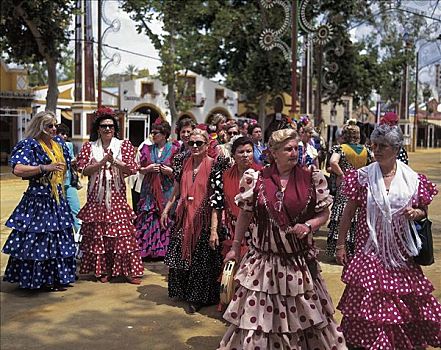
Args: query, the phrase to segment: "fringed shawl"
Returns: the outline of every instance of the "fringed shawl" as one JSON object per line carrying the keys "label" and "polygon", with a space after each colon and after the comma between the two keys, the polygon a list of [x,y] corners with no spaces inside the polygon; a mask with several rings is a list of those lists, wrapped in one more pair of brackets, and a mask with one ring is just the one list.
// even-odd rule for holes
{"label": "fringed shawl", "polygon": [[[361,185],[367,185],[367,222],[369,229],[369,237],[365,247],[365,253],[376,255],[386,267],[393,268],[400,267],[404,267],[408,256],[413,256],[417,255],[422,243],[419,239],[415,242],[411,231],[411,227],[415,230],[414,222],[407,219],[403,213],[405,209],[412,206],[412,197],[417,194],[419,183],[418,175],[409,167],[400,161],[396,161],[396,174],[390,185],[389,193],[387,193],[381,169],[377,162],[358,170],[358,178]],[[393,229],[402,231],[399,234],[395,234]]]}
{"label": "fringed shawl", "polygon": [[200,214],[204,200],[207,196],[209,185],[208,183],[214,159],[207,156],[201,163],[198,172],[193,181],[193,158],[191,157],[184,162],[180,184],[180,198],[176,212],[176,216],[182,226],[183,231],[182,248],[182,259],[190,261],[193,252],[196,246],[203,228],[204,218]]}

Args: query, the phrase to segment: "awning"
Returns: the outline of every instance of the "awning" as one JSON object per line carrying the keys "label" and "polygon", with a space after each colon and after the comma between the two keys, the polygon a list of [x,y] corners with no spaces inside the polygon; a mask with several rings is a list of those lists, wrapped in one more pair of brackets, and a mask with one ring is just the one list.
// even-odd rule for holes
{"label": "awning", "polygon": [[73,120],[73,114],[71,110],[61,110],[61,116],[66,119],[69,120]]}

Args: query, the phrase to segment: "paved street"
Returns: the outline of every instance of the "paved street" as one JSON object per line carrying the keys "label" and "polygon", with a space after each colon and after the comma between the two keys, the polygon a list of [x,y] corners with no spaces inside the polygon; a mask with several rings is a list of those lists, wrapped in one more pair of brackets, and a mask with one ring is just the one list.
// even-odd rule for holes
{"label": "paved street", "polygon": [[[145,263],[145,275],[141,286],[131,285],[117,281],[106,284],[96,283],[91,276],[83,276],[73,287],[62,293],[48,293],[19,290],[15,285],[1,282],[1,342],[0,346],[1,350],[24,349],[54,349],[79,350],[83,349],[108,350],[125,348],[133,350],[192,349],[206,350],[215,349],[226,327],[215,307],[205,308],[195,315],[186,314],[182,303],[173,301],[167,297],[167,271],[162,262]],[[0,181],[1,189],[1,243],[3,244],[9,232],[4,223],[19,200],[27,183],[9,176],[2,176]],[[430,216],[433,222],[437,263],[430,267],[424,269],[436,288],[435,295],[441,300],[441,195],[438,195],[430,207]],[[419,150],[415,153],[410,153],[410,163],[414,169],[425,174],[441,188],[441,160],[439,151]],[[335,304],[342,294],[343,285],[340,281],[341,267],[321,256],[323,274]],[[317,237],[318,246],[324,250],[326,231],[321,231]],[[1,272],[2,276],[7,260],[7,256],[1,255]],[[85,189],[80,191],[84,203]]]}

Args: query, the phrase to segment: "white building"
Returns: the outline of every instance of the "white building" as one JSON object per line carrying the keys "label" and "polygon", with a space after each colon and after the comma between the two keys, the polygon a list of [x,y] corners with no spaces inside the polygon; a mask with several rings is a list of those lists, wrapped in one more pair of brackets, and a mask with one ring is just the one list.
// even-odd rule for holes
{"label": "white building", "polygon": [[[160,116],[172,124],[172,131],[174,128],[166,99],[167,91],[167,86],[163,84],[160,80],[146,77],[120,83],[120,110],[126,112],[125,134],[132,142],[136,147],[140,143],[148,136],[153,122]],[[236,115],[238,110],[238,93],[191,71],[187,71],[185,76],[182,74],[178,79],[184,79],[187,85],[189,100],[194,103],[192,108],[185,112],[180,113],[179,118],[190,117],[198,123],[205,123],[214,113],[221,113],[230,119]]]}

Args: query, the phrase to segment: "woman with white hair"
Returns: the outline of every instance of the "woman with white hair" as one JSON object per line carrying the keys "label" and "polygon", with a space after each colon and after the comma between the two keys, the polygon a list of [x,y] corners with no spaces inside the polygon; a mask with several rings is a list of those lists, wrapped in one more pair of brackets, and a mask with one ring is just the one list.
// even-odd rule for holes
{"label": "woman with white hair", "polygon": [[55,142],[57,120],[53,112],[47,111],[36,113],[25,132],[26,138],[18,143],[13,149],[10,160],[14,175],[30,182],[20,202],[5,225],[13,229],[4,246],[3,252],[10,255],[4,276],[4,280],[10,282],[18,282],[20,288],[36,289],[47,288],[54,291],[60,291],[65,290],[65,286],[75,281],[75,247],[72,228],[73,222],[73,217],[65,196],[64,187],[65,170],[70,166],[70,160],[69,150],[62,140]]}
{"label": "woman with white hair", "polygon": [[[371,136],[372,148],[377,162],[350,172],[345,176],[344,192],[348,200],[341,219],[337,245],[337,261],[344,265],[342,280],[347,285],[338,306],[343,315],[341,327],[348,343],[352,346],[368,349],[390,349],[411,350],[432,346],[438,349],[441,345],[441,305],[432,294],[434,287],[425,276],[421,268],[412,258],[418,254],[419,245],[412,232],[415,228],[414,222],[426,218],[428,207],[438,190],[424,175],[418,174],[405,164],[397,159],[397,155],[403,144],[403,136],[400,127],[385,124],[376,127]],[[358,207],[360,209],[356,234],[356,253],[351,259],[347,258],[345,238]]]}

